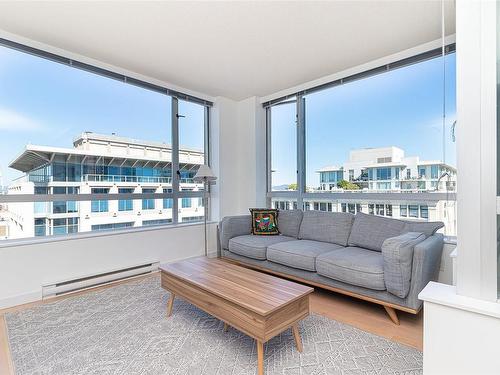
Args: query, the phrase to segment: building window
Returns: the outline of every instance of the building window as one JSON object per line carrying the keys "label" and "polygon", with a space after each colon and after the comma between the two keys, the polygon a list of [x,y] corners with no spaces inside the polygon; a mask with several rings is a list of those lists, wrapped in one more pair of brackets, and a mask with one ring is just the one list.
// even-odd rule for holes
{"label": "building window", "polygon": [[354,170],[350,169],[349,172],[349,181],[353,181],[354,179]]}
{"label": "building window", "polygon": [[385,205],[383,204],[376,204],[376,215],[381,216],[385,216],[385,210],[384,212]]}
{"label": "building window", "polygon": [[411,169],[408,168],[406,171],[406,177],[407,179],[411,179]]}
{"label": "building window", "polygon": [[391,178],[391,168],[377,168],[376,171],[377,180],[390,180]]}
{"label": "building window", "polygon": [[145,226],[159,225],[163,225],[172,223],[172,219],[159,219],[157,220],[146,220],[142,221],[142,225]]}
{"label": "building window", "polygon": [[389,182],[377,182],[377,189],[380,190],[390,190],[391,188],[391,183]]}
{"label": "building window", "polygon": [[355,214],[356,212],[356,205],[352,203],[349,203],[348,206],[348,212],[352,214]]}
{"label": "building window", "polygon": [[388,204],[387,204],[385,208],[386,210],[386,216],[392,217],[393,216],[392,213],[392,205]]}
{"label": "building window", "polygon": [[420,217],[426,219],[430,218],[429,217],[428,212],[428,206],[426,205],[420,205]]}
{"label": "building window", "polygon": [[437,165],[432,165],[431,168],[431,178],[434,179],[435,179],[439,178],[439,166]]}
{"label": "building window", "polygon": [[[182,198],[181,205],[182,208],[190,208],[191,206],[191,198]],[[283,203],[282,201],[281,203]]]}
{"label": "building window", "polygon": [[39,237],[40,236],[46,236],[46,219],[44,218],[36,218],[34,222],[34,228],[35,236]]}
{"label": "building window", "polygon": [[321,202],[319,208],[320,211],[327,211],[327,203],[325,202]]}
{"label": "building window", "polygon": [[409,205],[408,207],[409,213],[409,217],[414,218],[418,218],[419,210],[419,206],[417,205]]}
{"label": "building window", "polygon": [[[128,199],[126,200],[119,200],[118,203],[118,207],[119,211],[132,211],[133,209],[133,200]],[[135,190],[131,188],[119,188],[118,191],[121,194],[132,194]]]}
{"label": "building window", "polygon": [[[155,208],[155,200],[153,199],[143,199],[142,202],[142,209],[145,210],[151,210]],[[151,194],[156,192],[156,189],[144,189],[143,187],[142,192],[147,194]]]}
{"label": "building window", "polygon": [[[107,200],[95,200],[91,202],[91,212],[97,213],[100,212],[107,212],[109,211],[108,202]],[[101,188],[93,188],[92,190],[92,194],[107,194],[109,193],[109,189]]]}
{"label": "building window", "polygon": [[356,204],[356,213],[362,212],[362,208],[361,204]]}
{"label": "building window", "polygon": [[93,231],[114,230],[132,227],[134,226],[134,222],[126,222],[122,223],[118,223],[102,224],[92,225],[91,228],[92,232]]}
{"label": "building window", "polygon": [[406,205],[400,205],[400,216],[403,217],[407,217],[408,215],[408,206]]}
{"label": "building window", "polygon": [[368,213],[372,215],[376,214],[375,213],[374,209],[375,205],[373,204],[368,204]]}
{"label": "building window", "polygon": [[[173,207],[173,199],[171,198],[164,198],[163,201],[163,208],[166,209],[172,209]],[[172,189],[168,188],[169,189],[163,189],[163,193],[172,193]]]}
{"label": "building window", "polygon": [[420,167],[419,170],[419,178],[425,178],[426,176],[426,168],[424,167]]}
{"label": "building window", "polygon": [[[74,213],[78,212],[78,202],[72,201],[54,201],[52,204],[52,214],[70,213]],[[78,194],[79,188],[77,187],[53,187],[52,190],[54,195],[61,194]]]}
{"label": "building window", "polygon": [[345,212],[343,213],[347,212],[347,204],[345,203],[341,203],[341,208],[342,212]]}
{"label": "building window", "polygon": [[53,219],[52,222],[52,234],[55,235],[63,235],[67,234],[76,233],[78,232],[78,226],[79,218],[59,218],[57,219]]}

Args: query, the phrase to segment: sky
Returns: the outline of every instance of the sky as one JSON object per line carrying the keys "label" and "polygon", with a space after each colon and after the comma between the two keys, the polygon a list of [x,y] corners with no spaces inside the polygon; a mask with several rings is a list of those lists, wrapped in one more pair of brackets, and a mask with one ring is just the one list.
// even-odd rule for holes
{"label": "sky", "polygon": [[[4,186],[23,174],[8,167],[9,163],[22,152],[27,144],[63,147],[71,147],[74,138],[85,131],[107,134],[115,133],[120,136],[160,142],[171,143],[171,99],[167,96],[0,46],[0,169]],[[314,172],[323,166],[343,164],[352,148],[396,146],[405,150],[407,156],[418,156],[422,159],[443,160],[443,136],[446,144],[446,162],[455,166],[455,145],[451,139],[451,127],[456,117],[455,92],[455,53],[446,56],[446,133],[442,132],[443,80],[443,61],[441,57],[311,94],[306,96],[306,177],[308,186],[319,186],[319,174]],[[273,186],[294,183],[296,178],[296,145],[295,104],[276,106],[272,110],[272,152]],[[180,101],[179,112],[187,117],[180,120],[180,145],[203,150],[203,106]]]}
{"label": "sky", "polygon": [[[437,58],[311,94],[305,96],[306,108],[306,185],[310,187],[319,187],[319,175],[316,171],[323,167],[333,165],[341,166],[348,158],[350,150],[359,148],[393,146],[401,147],[405,152],[405,156],[419,156],[421,160],[444,160],[451,165],[456,166],[455,144],[452,140],[451,127],[456,118],[455,53],[446,56],[444,70],[442,57]],[[292,104],[272,107],[272,163],[273,175],[272,186],[278,186],[296,182],[296,132],[295,117],[296,105]],[[443,76],[446,77],[445,101],[446,105],[445,134],[442,127],[443,115]],[[443,136],[445,141],[445,154],[443,157]]]}
{"label": "sky", "polygon": [[[0,172],[3,176],[3,184],[8,185],[12,179],[22,176],[21,172],[12,169],[7,166],[19,155],[28,144],[71,148],[74,138],[86,131],[105,134],[115,133],[120,136],[159,142],[171,143],[171,97],[131,85],[0,46]],[[179,101],[179,113],[187,116],[179,120],[179,145],[202,150],[204,142],[204,111],[202,106],[192,103]]]}

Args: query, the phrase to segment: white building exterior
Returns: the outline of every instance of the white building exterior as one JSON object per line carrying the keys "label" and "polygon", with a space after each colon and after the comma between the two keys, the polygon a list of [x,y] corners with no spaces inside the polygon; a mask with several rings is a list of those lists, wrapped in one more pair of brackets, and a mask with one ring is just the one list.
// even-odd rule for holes
{"label": "white building exterior", "polygon": [[[29,145],[9,166],[26,174],[9,185],[7,194],[31,194],[35,195],[70,194],[162,193],[172,192],[172,152],[171,145],[91,133],[84,133],[74,140],[74,148],[63,148]],[[9,203],[0,214],[0,223],[9,223],[5,232],[8,239],[53,235],[141,226],[165,224],[172,222],[173,199],[138,199],[136,200],[101,200],[73,202],[65,201],[47,202]],[[179,150],[180,188],[184,191],[198,191],[203,189],[203,184],[194,183],[193,178],[200,164],[204,164],[204,152],[196,150],[183,149]],[[198,221],[203,220],[204,212],[201,198],[183,198],[179,200],[178,222]]]}
{"label": "white building exterior", "polygon": [[[404,150],[397,147],[392,147],[357,149],[350,152],[349,159],[341,166],[324,167],[319,170],[320,180],[319,190],[338,190],[337,183],[342,180],[350,181],[359,184],[360,188],[377,191],[383,190],[404,191],[438,191],[455,190],[456,172],[455,168],[440,161],[422,160],[417,156],[406,157]],[[439,180],[444,173],[448,174]]]}
{"label": "white building exterior", "polygon": [[[418,156],[406,157],[404,151],[396,146],[351,150],[348,160],[341,165],[324,167],[319,170],[319,184],[317,188],[308,187],[307,192],[315,196],[304,199],[303,206],[304,210],[313,210],[356,213],[360,212],[382,216],[412,220],[429,221],[442,221],[445,225],[443,232],[450,236],[456,236],[456,201],[450,197],[454,192],[456,185],[456,168],[439,161],[420,160]],[[272,198],[273,207],[281,209],[297,208],[297,201],[293,199]],[[337,185],[343,180],[356,184],[360,189],[344,190]]]}

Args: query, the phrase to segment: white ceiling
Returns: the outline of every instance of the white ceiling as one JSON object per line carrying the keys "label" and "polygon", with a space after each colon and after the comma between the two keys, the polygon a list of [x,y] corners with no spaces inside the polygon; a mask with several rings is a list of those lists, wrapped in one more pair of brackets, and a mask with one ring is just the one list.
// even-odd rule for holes
{"label": "white ceiling", "polygon": [[[441,1],[407,1],[251,2],[40,2],[0,2],[0,29],[150,77],[213,96],[241,99],[252,96],[263,96],[440,38],[441,34]],[[454,2],[446,2],[445,9],[447,35],[455,32]]]}

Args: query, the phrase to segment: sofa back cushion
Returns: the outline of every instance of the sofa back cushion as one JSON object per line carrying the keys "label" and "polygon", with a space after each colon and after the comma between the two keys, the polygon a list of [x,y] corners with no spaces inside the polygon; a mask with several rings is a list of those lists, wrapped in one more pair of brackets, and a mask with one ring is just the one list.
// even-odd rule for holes
{"label": "sofa back cushion", "polygon": [[303,213],[301,210],[280,210],[278,217],[278,228],[280,233],[286,236],[298,238],[300,226],[302,221]]}
{"label": "sofa back cushion", "polygon": [[366,214],[358,213],[355,217],[350,235],[348,241],[348,246],[355,246],[376,251],[381,251],[383,242],[388,238],[394,237],[404,233],[406,224],[404,221]]}
{"label": "sofa back cushion", "polygon": [[312,240],[333,243],[346,247],[354,218],[353,214],[345,213],[338,213],[315,211],[304,211],[299,233],[299,239]]}
{"label": "sofa back cushion", "polygon": [[405,224],[404,232],[417,232],[422,233],[427,237],[429,237],[436,233],[436,231],[445,226],[443,222],[416,222],[406,221]]}

